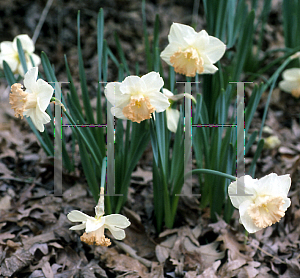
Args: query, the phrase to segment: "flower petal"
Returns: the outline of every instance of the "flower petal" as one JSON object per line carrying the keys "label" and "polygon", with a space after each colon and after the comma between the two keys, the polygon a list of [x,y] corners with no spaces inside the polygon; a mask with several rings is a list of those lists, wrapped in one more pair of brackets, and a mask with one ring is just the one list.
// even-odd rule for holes
{"label": "flower petal", "polygon": [[27,34],[23,34],[15,37],[13,41],[13,47],[17,52],[17,39],[19,39],[22,45],[23,50],[30,54],[34,52],[35,48],[33,42],[29,37]]}
{"label": "flower petal", "polygon": [[290,205],[291,205],[291,201],[290,198],[288,198],[284,199],[285,203],[283,205],[283,209],[285,212]]}
{"label": "flower petal", "polygon": [[112,107],[111,110],[111,114],[120,119],[127,120],[128,120],[128,118],[124,116],[124,115],[121,108],[117,107]]}
{"label": "flower petal", "polygon": [[6,41],[4,41],[0,43],[0,48],[1,54],[6,55],[13,54],[17,54],[13,47],[13,46],[12,42]]}
{"label": "flower petal", "polygon": [[169,98],[175,95],[169,90],[164,88],[162,90],[163,94],[167,96]]}
{"label": "flower petal", "polygon": [[179,119],[180,115],[180,112],[176,109],[175,109],[170,108],[166,109],[167,122],[167,126],[170,131],[176,133]]}
{"label": "flower petal", "polygon": [[119,89],[123,94],[134,95],[138,95],[147,90],[145,89],[147,89],[145,84],[140,77],[136,76],[127,76],[121,84]]}
{"label": "flower petal", "polygon": [[36,92],[38,96],[39,100],[39,105],[41,110],[44,111],[45,111],[48,106],[50,102],[51,97],[53,96],[53,92],[54,90],[52,86],[43,80],[42,79],[38,79],[37,82],[38,92]]}
{"label": "flower petal", "polygon": [[298,68],[290,68],[292,69],[288,69],[284,71],[282,75],[284,79],[285,80],[292,81],[299,80],[300,78],[300,69]]}
{"label": "flower petal", "polygon": [[183,48],[187,47],[188,45],[192,43],[196,35],[197,34],[195,30],[190,26],[178,23],[173,23],[171,26],[169,36],[168,34],[168,39],[170,44],[175,43],[180,43]]}
{"label": "flower petal", "polygon": [[88,220],[86,219],[93,218],[88,215],[77,210],[74,210],[69,213],[68,212],[67,218],[72,222],[84,222]]}
{"label": "flower petal", "polygon": [[168,65],[172,66],[172,63],[170,61],[171,56],[180,49],[183,47],[179,44],[174,42],[175,43],[170,44],[161,52],[160,56]]}
{"label": "flower petal", "polygon": [[131,95],[122,93],[120,90],[121,83],[119,82],[110,82],[112,83],[108,83],[105,88],[105,95],[108,101],[114,106],[122,108],[126,106],[130,101],[130,96]]}
{"label": "flower petal", "polygon": [[155,72],[151,72],[141,77],[141,80],[144,81],[144,82],[147,88],[145,93],[145,91],[144,90],[144,95],[147,95],[153,93],[159,92],[162,87],[163,87],[164,83],[162,77],[160,77],[159,73]]}
{"label": "flower petal", "polygon": [[217,67],[212,64],[206,64],[204,63],[203,67],[204,69],[203,74],[207,73],[211,74],[215,73],[218,69]]}
{"label": "flower petal", "polygon": [[148,94],[148,95],[151,105],[155,107],[157,113],[158,112],[162,112],[166,110],[170,105],[170,103],[167,97],[163,94],[159,92],[154,93]]}
{"label": "flower petal", "polygon": [[245,183],[244,192],[242,193],[248,194],[252,194],[252,196],[233,196],[237,194],[237,181],[232,182],[229,186],[228,189],[228,194],[234,207],[239,209],[240,205],[244,202],[252,199],[255,198],[256,194],[256,188],[255,184],[257,180],[256,179],[252,179],[252,177],[248,175],[241,177],[239,179],[241,182],[243,177],[244,179],[244,185]]}
{"label": "flower petal", "polygon": [[294,80],[282,80],[284,81],[280,81],[279,84],[280,89],[286,92],[287,92],[291,93],[293,89],[294,90],[300,88],[300,81]]}
{"label": "flower petal", "polygon": [[105,223],[105,220],[102,216],[99,220],[95,220],[97,219],[90,217],[92,218],[87,219],[86,224],[86,233],[92,232],[97,230],[102,227]]}
{"label": "flower petal", "polygon": [[87,228],[86,227],[86,223],[84,223],[70,227],[70,230],[79,230]]}
{"label": "flower petal", "polygon": [[284,198],[286,198],[290,188],[291,184],[291,179],[289,175],[289,174],[279,176],[275,173],[272,173],[266,176],[265,176],[257,181],[257,187],[258,185],[257,191],[259,195],[281,196]]}
{"label": "flower petal", "polygon": [[[33,60],[34,64],[34,66],[38,66],[41,62],[41,60],[39,56],[33,53],[32,52],[31,56]],[[30,65],[32,65],[31,60],[29,64]],[[31,66],[30,67],[31,69]]]}
{"label": "flower petal", "polygon": [[18,67],[19,63],[18,59],[16,59],[15,54],[0,54],[0,68],[3,68],[3,61],[7,61],[6,62],[9,66],[12,71],[12,72],[16,72],[16,71]]}
{"label": "flower petal", "polygon": [[119,214],[112,214],[103,217],[105,220],[105,225],[111,226],[115,226],[119,228],[126,228],[131,224],[127,217],[124,216]]}
{"label": "flower petal", "polygon": [[225,52],[226,48],[226,46],[222,41],[215,37],[211,36],[209,36],[209,39],[208,43],[203,51],[203,55],[204,53],[209,59],[212,64],[216,63],[217,61],[221,59]]}
{"label": "flower petal", "polygon": [[249,214],[248,213],[248,208],[252,203],[252,201],[250,200],[246,200],[246,201],[242,203],[239,207],[240,219],[240,221],[245,228],[249,233],[254,233],[260,230],[262,229],[258,227],[253,223],[253,222]]}
{"label": "flower petal", "polygon": [[126,235],[125,236],[125,231],[121,229],[113,227],[114,226],[107,226],[105,225],[106,228],[109,229],[109,230],[112,234],[114,237],[115,238],[118,240],[120,240],[124,239]]}
{"label": "flower petal", "polygon": [[24,77],[24,85],[27,91],[28,90],[32,92],[32,93],[36,93],[38,90],[37,81],[38,72],[38,68],[36,67],[34,67],[27,71],[27,72]]}
{"label": "flower petal", "polygon": [[44,130],[44,124],[45,124],[49,123],[51,119],[49,115],[44,111],[41,110],[39,106],[39,101],[37,98],[37,106],[34,108],[29,109],[24,111],[23,114],[24,115],[31,118],[32,121],[36,127],[40,132],[43,132]]}

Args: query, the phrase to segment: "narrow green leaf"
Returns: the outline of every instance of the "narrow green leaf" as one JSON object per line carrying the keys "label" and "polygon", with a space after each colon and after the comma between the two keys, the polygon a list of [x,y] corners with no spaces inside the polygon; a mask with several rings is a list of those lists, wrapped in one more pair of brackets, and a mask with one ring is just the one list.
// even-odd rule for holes
{"label": "narrow green leaf", "polygon": [[21,41],[18,38],[17,41],[17,45],[18,53],[21,64],[24,71],[24,75],[27,71],[27,67],[25,55],[24,51],[22,47]]}

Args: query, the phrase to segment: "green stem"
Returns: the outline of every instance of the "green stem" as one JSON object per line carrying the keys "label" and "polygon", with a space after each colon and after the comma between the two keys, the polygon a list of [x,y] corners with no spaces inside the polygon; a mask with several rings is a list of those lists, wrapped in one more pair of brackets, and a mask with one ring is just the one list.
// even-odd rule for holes
{"label": "green stem", "polygon": [[99,168],[101,164],[100,163],[92,148],[87,139],[80,129],[80,128],[77,127],[76,123],[71,116],[67,111],[64,111],[65,114],[71,124],[77,130],[79,135],[80,135],[90,152],[96,163]]}
{"label": "green stem", "polygon": [[233,181],[236,181],[237,179],[236,177],[229,174],[223,173],[215,170],[205,169],[196,169],[191,171],[187,173],[186,173],[185,177],[186,177],[193,174],[198,173],[212,174],[215,175],[230,179]]}

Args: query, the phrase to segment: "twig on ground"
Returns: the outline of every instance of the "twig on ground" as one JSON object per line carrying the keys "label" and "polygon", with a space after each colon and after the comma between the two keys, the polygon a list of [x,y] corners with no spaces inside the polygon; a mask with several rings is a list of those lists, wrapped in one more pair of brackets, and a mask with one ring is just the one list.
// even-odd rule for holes
{"label": "twig on ground", "polygon": [[132,248],[126,244],[125,243],[113,240],[114,243],[120,248],[127,253],[133,258],[137,260],[146,266],[146,267],[151,268],[152,264],[152,262],[137,255],[136,256],[136,251]]}

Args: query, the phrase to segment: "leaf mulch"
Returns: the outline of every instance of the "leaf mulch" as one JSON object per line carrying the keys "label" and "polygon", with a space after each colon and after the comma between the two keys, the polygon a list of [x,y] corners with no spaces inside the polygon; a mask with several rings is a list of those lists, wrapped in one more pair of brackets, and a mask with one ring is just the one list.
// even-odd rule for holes
{"label": "leaf mulch", "polygon": [[[199,210],[199,200],[180,200],[174,229],[164,229],[161,234],[156,234],[153,222],[153,199],[151,166],[152,156],[150,147],[145,153],[133,175],[127,202],[122,212],[133,223],[126,230],[126,238],[123,242],[116,241],[108,234],[112,241],[111,247],[88,246],[80,241],[81,231],[69,231],[71,224],[65,216],[70,210],[78,209],[93,216],[95,203],[90,194],[80,166],[80,158],[76,156],[76,172],[63,174],[63,196],[53,196],[53,170],[52,159],[45,156],[37,140],[24,120],[16,119],[8,106],[8,90],[6,81],[2,77],[0,88],[0,277],[44,277],[49,278],[80,277],[184,277],[188,278],[239,277],[267,277],[300,278],[300,215],[299,192],[300,146],[299,101],[275,88],[270,106],[263,137],[276,136],[281,142],[271,149],[264,149],[257,165],[256,176],[260,177],[271,172],[292,175],[292,185],[289,195],[293,203],[280,222],[245,238],[243,228],[238,222],[238,211],[234,212],[231,222],[227,225],[220,217],[217,223],[211,223],[209,208]],[[82,44],[87,71],[87,79],[91,93],[95,91],[97,76],[96,35],[96,16],[101,3],[105,14],[105,37],[113,52],[117,53],[113,38],[114,30],[119,34],[127,59],[139,63],[141,72],[146,72],[143,53],[140,2],[121,0],[99,2],[92,1],[54,1],[42,29],[36,45],[37,52],[45,51],[54,65],[59,80],[65,80],[63,53],[67,54],[73,76],[78,76],[76,49],[76,11],[81,8]],[[28,33],[31,37],[46,1],[15,1],[0,1],[0,28],[1,40],[11,40],[20,33]],[[166,43],[166,36],[172,22],[190,23],[193,1],[184,1],[185,6],[160,0],[146,5],[149,34],[152,33],[155,13],[160,13],[162,45]],[[273,1],[272,17],[268,26],[264,44],[266,48],[283,47],[283,42],[280,1]],[[253,130],[259,129],[266,99],[264,95],[252,125]],[[109,63],[108,80],[117,78],[117,69]],[[204,27],[203,11],[200,6],[200,16],[196,18],[199,30]],[[254,145],[245,159],[250,164],[256,146]],[[129,63],[131,69],[135,68],[135,63]],[[251,88],[246,92],[251,93]]]}

